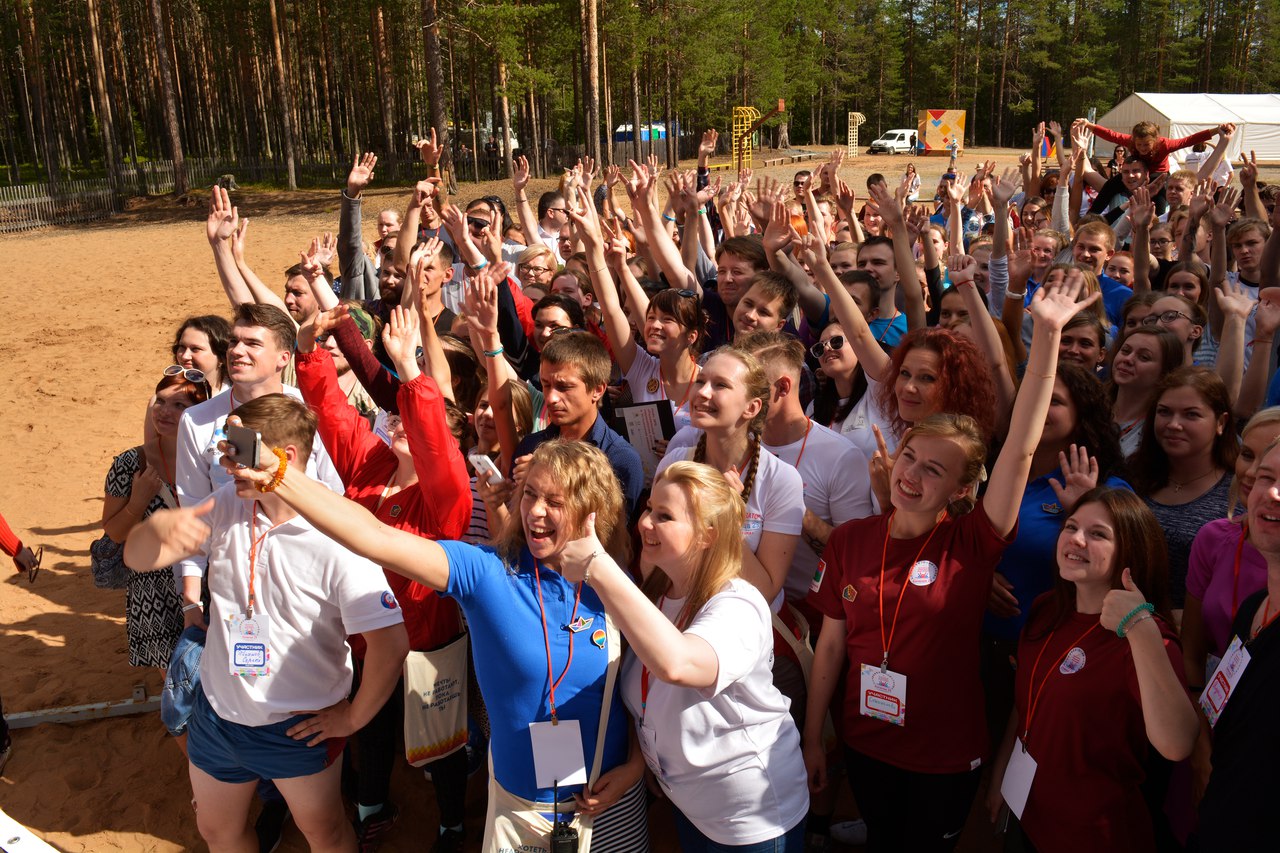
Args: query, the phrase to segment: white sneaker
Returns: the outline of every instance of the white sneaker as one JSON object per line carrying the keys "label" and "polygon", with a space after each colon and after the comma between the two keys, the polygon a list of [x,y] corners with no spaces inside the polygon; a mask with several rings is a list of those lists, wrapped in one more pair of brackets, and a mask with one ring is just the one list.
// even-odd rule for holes
{"label": "white sneaker", "polygon": [[867,840],[867,827],[864,820],[843,821],[831,824],[829,830],[830,838],[844,845],[857,846],[865,845]]}

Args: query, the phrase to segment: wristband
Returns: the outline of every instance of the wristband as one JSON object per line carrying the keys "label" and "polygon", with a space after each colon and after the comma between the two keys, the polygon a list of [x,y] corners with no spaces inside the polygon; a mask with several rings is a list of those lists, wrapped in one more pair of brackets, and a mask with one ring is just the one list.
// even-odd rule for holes
{"label": "wristband", "polygon": [[1127,631],[1130,626],[1131,620],[1140,613],[1154,614],[1154,605],[1149,602],[1144,602],[1131,610],[1118,624],[1115,630],[1116,635],[1121,638],[1125,638]]}
{"label": "wristband", "polygon": [[279,461],[278,467],[274,473],[270,482],[263,485],[255,485],[255,488],[261,493],[266,493],[273,492],[283,481],[287,468],[287,457],[285,451],[281,448],[270,448]]}
{"label": "wristband", "polygon": [[669,216],[665,213],[661,215],[664,221],[675,223],[677,221],[675,217]]}
{"label": "wristband", "polygon": [[494,350],[484,350],[483,353],[486,357],[494,358],[499,356],[504,353],[504,346],[500,345],[499,347]]}
{"label": "wristband", "polygon": [[488,266],[489,263],[487,259],[482,258],[479,263],[470,267],[474,271],[478,271]]}
{"label": "wristband", "polygon": [[1247,345],[1251,347],[1258,343],[1270,345],[1273,341],[1270,339],[1253,339]]}
{"label": "wristband", "polygon": [[700,207],[697,211],[699,215],[703,215],[704,216],[708,215],[706,210],[705,207]]}
{"label": "wristband", "polygon": [[1018,292],[1007,290],[1005,296],[1006,299],[1013,298],[1021,299],[1025,299],[1026,291]]}
{"label": "wristband", "polygon": [[202,609],[202,605],[199,603],[190,603],[182,606],[182,612],[185,613],[195,609]]}

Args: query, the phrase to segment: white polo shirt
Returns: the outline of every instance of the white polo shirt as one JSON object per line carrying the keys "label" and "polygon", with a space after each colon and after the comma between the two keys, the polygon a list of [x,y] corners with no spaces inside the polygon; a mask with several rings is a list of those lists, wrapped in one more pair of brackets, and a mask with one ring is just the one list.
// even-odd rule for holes
{"label": "white polo shirt", "polygon": [[269,676],[245,677],[230,675],[228,617],[246,613],[248,604],[252,510],[257,502],[238,498],[232,482],[214,492],[215,506],[203,519],[213,530],[201,553],[207,560],[211,601],[208,637],[201,661],[201,682],[212,709],[223,719],[247,726],[261,726],[281,722],[301,711],[321,710],[349,695],[353,672],[347,636],[402,624],[403,615],[380,567],[336,544],[299,515],[273,528],[259,507],[256,531],[259,537],[254,574],[255,614],[268,616]]}

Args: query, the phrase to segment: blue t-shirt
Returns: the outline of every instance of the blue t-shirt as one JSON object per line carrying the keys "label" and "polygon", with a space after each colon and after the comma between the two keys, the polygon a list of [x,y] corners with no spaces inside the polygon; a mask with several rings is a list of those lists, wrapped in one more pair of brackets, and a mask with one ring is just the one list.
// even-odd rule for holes
{"label": "blue t-shirt", "polygon": [[879,318],[869,321],[868,325],[874,338],[886,349],[891,349],[897,345],[901,339],[907,332],[907,320],[905,312],[899,311],[892,319],[886,318]]}
{"label": "blue t-shirt", "polygon": [[[1016,537],[1005,550],[996,570],[1013,585],[1012,593],[1018,599],[1021,615],[1001,619],[988,612],[984,615],[983,636],[1002,640],[1017,641],[1035,599],[1052,588],[1057,574],[1056,549],[1065,515],[1049,482],[1052,477],[1062,481],[1062,471],[1056,470],[1028,483],[1020,506]],[[1116,477],[1109,477],[1103,486],[1130,490],[1129,484]]]}
{"label": "blue t-shirt", "polygon": [[[444,593],[458,600],[467,618],[476,674],[487,708],[491,729],[491,752],[496,779],[509,793],[536,802],[551,803],[553,789],[536,786],[529,722],[550,721],[548,665],[533,557],[524,549],[519,567],[512,571],[492,549],[454,541],[440,541],[449,561],[449,579]],[[551,651],[551,668],[558,680],[569,658],[569,643],[573,644],[573,662],[556,688],[557,718],[579,721],[587,771],[593,764],[609,654],[607,637],[598,644],[592,637],[605,630],[604,607],[594,590],[583,583],[577,615],[592,624],[574,633],[568,630],[577,587],[548,567],[538,571]],[[629,751],[629,720],[615,683],[602,764],[602,774],[626,761]],[[580,785],[559,787],[561,800],[583,789]]]}

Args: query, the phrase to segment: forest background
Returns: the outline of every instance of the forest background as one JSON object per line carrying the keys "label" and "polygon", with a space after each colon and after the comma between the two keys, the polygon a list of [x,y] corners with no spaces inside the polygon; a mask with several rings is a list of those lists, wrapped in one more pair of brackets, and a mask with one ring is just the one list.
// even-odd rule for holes
{"label": "forest background", "polygon": [[864,113],[863,145],[886,128],[915,127],[919,109],[968,109],[967,145],[1025,146],[1034,123],[1050,117],[1065,123],[1092,107],[1102,113],[1132,91],[1280,92],[1280,0],[887,0],[743,2],[739,0],[126,0],[6,0],[0,6],[0,184],[105,176],[124,188],[151,161],[174,161],[173,189],[186,191],[186,159],[272,184],[329,184],[359,150],[376,150],[384,160],[383,181],[407,179],[413,137],[448,129],[461,177],[482,164],[488,133],[510,128],[539,176],[583,152],[607,161],[632,152],[603,145],[619,125],[680,127],[656,147],[669,164],[684,155],[704,127],[728,128],[731,108],[748,103],[764,112],[784,98],[788,111],[765,126],[763,144],[844,143],[848,111]]}

